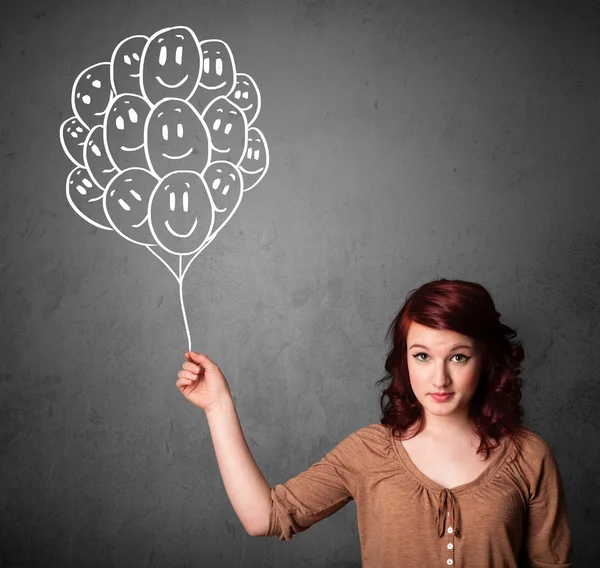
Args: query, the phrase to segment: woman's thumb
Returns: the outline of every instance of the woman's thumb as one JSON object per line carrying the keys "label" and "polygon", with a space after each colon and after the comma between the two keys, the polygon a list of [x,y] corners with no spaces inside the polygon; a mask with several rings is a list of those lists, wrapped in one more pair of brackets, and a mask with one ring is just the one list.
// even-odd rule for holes
{"label": "woman's thumb", "polygon": [[208,368],[214,367],[215,363],[206,356],[206,355],[192,351],[190,351],[189,354],[191,358],[194,362],[202,365]]}

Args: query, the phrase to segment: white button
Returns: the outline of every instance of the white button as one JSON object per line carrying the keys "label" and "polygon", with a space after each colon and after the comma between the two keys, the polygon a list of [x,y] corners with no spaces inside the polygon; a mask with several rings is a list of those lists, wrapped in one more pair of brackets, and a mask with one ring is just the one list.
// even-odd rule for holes
{"label": "white button", "polygon": [[448,565],[452,565],[453,564],[453,560],[450,558],[448,559],[446,560],[448,561],[446,561]]}
{"label": "white button", "polygon": [[449,534],[453,533],[453,529],[450,525],[447,530]]}
{"label": "white button", "polygon": [[451,550],[452,548],[453,550],[453,545],[452,543],[448,543],[447,546],[447,548]]}

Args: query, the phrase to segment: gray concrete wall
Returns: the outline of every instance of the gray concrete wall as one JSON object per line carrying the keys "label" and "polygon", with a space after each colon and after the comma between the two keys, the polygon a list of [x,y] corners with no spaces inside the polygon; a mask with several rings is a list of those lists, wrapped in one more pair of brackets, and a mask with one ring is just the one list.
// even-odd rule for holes
{"label": "gray concrete wall", "polygon": [[232,220],[191,267],[183,285],[193,347],[217,360],[228,378],[250,448],[271,485],[285,481],[317,461],[351,431],[380,420],[378,380],[383,374],[386,329],[410,290],[435,277],[460,278],[482,282],[492,294],[504,321],[518,330],[526,351],[523,375],[526,424],[543,436],[554,450],[565,481],[577,566],[592,567],[600,562],[599,328],[600,110],[600,13],[592,2],[342,1],[57,1],[4,1],[0,8],[0,350],[0,566],[338,566],[360,566],[354,502],[289,543],[247,536],[224,492],[204,414],[183,398],[174,385],[187,343],[175,279],[146,249],[88,224],[71,209],[65,197],[65,180],[73,167],[62,150],[57,132],[70,115],[71,86],[82,69],[109,58],[121,39],[175,25],[189,25],[201,39],[221,38],[230,45],[239,68],[255,77],[263,97],[259,123],[270,145],[271,166],[264,180],[246,196]]}

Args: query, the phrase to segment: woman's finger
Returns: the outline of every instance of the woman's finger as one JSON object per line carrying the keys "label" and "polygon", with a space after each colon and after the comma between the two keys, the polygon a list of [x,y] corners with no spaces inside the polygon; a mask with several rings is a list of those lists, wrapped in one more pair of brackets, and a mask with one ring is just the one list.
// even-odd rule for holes
{"label": "woman's finger", "polygon": [[179,370],[178,377],[181,379],[187,379],[191,381],[194,381],[198,379],[198,375],[195,374],[188,371],[181,370],[180,372]]}
{"label": "woman's finger", "polygon": [[182,366],[183,368],[184,369],[193,373],[198,374],[200,373],[201,369],[197,364],[189,362],[184,362]]}

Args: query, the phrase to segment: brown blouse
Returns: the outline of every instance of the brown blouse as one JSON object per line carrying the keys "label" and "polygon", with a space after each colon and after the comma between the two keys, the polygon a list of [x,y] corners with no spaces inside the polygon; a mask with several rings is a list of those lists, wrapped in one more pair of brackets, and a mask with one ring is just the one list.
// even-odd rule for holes
{"label": "brown blouse", "polygon": [[344,439],[318,462],[285,483],[276,485],[271,490],[271,512],[268,532],[263,536],[276,536],[281,540],[287,540],[337,511],[355,499],[363,568],[514,568],[526,566],[533,568],[570,568],[572,548],[563,483],[554,455],[545,441],[528,428],[521,428],[515,441],[505,436],[489,459],[489,465],[475,480],[449,489],[430,480],[414,465],[399,439],[392,436],[391,428],[380,424],[372,424],[356,431]]}

